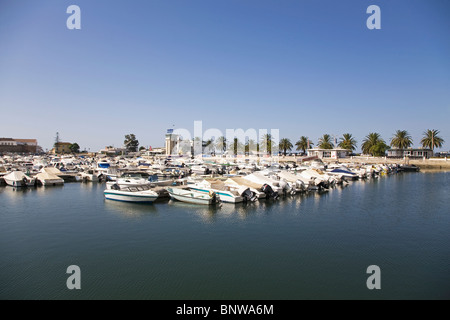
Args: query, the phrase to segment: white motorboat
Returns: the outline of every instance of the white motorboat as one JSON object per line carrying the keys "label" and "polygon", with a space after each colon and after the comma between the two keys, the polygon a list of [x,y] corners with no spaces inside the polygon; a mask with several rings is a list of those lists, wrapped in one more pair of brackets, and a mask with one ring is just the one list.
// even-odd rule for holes
{"label": "white motorboat", "polygon": [[170,186],[176,184],[175,179],[165,179],[163,180],[159,179],[158,175],[154,174],[155,175],[151,175],[148,180],[152,185],[157,186]]}
{"label": "white motorboat", "polygon": [[106,184],[106,188],[104,192],[105,199],[118,201],[140,203],[151,203],[155,201],[159,197],[158,193],[150,189],[150,185],[132,186],[125,186],[127,187],[119,186],[118,184],[110,182]]}
{"label": "white motorboat", "polygon": [[109,181],[116,181],[119,176],[120,178],[121,174],[119,166],[115,165],[110,165],[108,168],[107,167],[105,172],[103,168],[102,171],[103,175],[106,176],[106,180]]}
{"label": "white motorboat", "polygon": [[255,172],[251,174],[244,176],[243,179],[256,183],[263,185],[269,185],[273,191],[279,194],[283,194],[283,189],[284,189],[286,185],[285,181],[282,186],[280,182],[281,181],[276,181],[267,176],[260,172]]}
{"label": "white motorboat", "polygon": [[250,191],[249,187],[245,187],[231,186],[226,184],[222,181],[214,179],[211,180],[204,180],[200,182],[193,183],[188,185],[191,189],[205,193],[214,192],[217,194],[222,202],[233,203],[237,203],[245,201],[257,201],[257,195]]}
{"label": "white motorboat", "polygon": [[299,174],[302,176],[306,179],[312,179],[317,187],[322,188],[322,187],[327,188],[332,184],[336,183],[336,179],[332,178],[328,175],[324,174],[320,169],[308,169],[303,171]]}
{"label": "white motorboat", "polygon": [[188,187],[166,187],[167,191],[168,191],[171,198],[179,201],[191,203],[195,204],[208,205],[212,205],[218,203],[218,198],[215,192],[206,193],[193,190]]}
{"label": "white motorboat", "polygon": [[137,173],[124,173],[123,175],[116,179],[116,183],[121,186],[135,186],[150,185],[151,183],[148,179],[143,177],[141,174]]}
{"label": "white motorboat", "polygon": [[14,187],[25,187],[34,186],[35,184],[36,179],[28,176],[21,171],[14,171],[10,173],[3,176],[4,179],[7,184]]}
{"label": "white motorboat", "polygon": [[208,174],[209,172],[209,168],[207,166],[203,165],[194,165],[190,167],[192,173],[203,175]]}
{"label": "white motorboat", "polygon": [[258,199],[262,199],[266,198],[266,194],[262,191],[262,185],[256,184],[249,181],[245,180],[241,177],[229,177],[228,179],[224,181],[225,184],[231,187],[236,188],[247,188],[252,192],[255,194]]}
{"label": "white motorboat", "polygon": [[331,176],[335,176],[341,179],[345,179],[354,180],[358,179],[359,177],[357,174],[351,171],[346,167],[343,166],[340,166],[340,167],[326,170],[326,173]]}
{"label": "white motorboat", "polygon": [[92,169],[89,169],[85,171],[80,173],[81,179],[84,181],[94,182],[98,182],[99,180],[99,174],[97,173]]}
{"label": "white motorboat", "polygon": [[285,180],[296,188],[296,190],[300,191],[304,191],[308,189],[309,187],[309,181],[306,181],[306,184],[305,181],[307,179],[302,179],[301,176],[295,174],[295,173],[288,171],[281,171],[276,174],[280,177],[280,178]]}
{"label": "white motorboat", "polygon": [[59,170],[53,167],[48,167],[46,168],[42,168],[40,172],[36,175],[36,179],[44,186],[53,186],[60,185],[64,184],[64,180],[55,174],[55,172],[60,172]]}

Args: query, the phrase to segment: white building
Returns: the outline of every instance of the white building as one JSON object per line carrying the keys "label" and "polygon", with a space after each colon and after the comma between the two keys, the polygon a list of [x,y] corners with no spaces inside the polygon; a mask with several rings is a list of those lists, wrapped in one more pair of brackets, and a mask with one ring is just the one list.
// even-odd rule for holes
{"label": "white building", "polygon": [[406,149],[393,149],[387,150],[387,157],[394,158],[401,158],[405,157],[414,158],[423,158],[427,159],[433,156],[433,151],[430,149],[425,149],[419,148],[417,149],[410,148]]}
{"label": "white building", "polygon": [[335,159],[346,158],[351,154],[351,150],[343,149],[339,148],[333,149],[325,149],[313,148],[307,150],[308,157],[312,157],[316,156],[320,159]]}

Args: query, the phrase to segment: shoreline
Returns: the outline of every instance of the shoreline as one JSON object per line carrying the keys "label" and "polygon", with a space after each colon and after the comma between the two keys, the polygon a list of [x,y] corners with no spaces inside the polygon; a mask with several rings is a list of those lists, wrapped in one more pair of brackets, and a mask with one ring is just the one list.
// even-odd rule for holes
{"label": "shoreline", "polygon": [[[354,157],[334,159],[320,159],[325,163],[329,164],[334,163],[340,163],[344,164],[348,163],[355,164],[399,164],[416,165],[421,169],[439,171],[450,171],[450,159],[441,158],[443,159],[436,158],[428,159],[400,159],[381,157],[358,157],[354,156]],[[266,161],[283,163],[294,162],[300,164],[301,157],[291,156],[265,157],[250,157],[245,157],[231,158],[213,157],[203,158],[203,160],[220,160],[227,159],[231,162],[234,162],[238,160],[262,161]]]}
{"label": "shoreline", "polygon": [[[352,160],[351,158],[345,159],[338,159],[337,162],[344,163],[356,163],[363,164],[361,163],[370,164],[400,164],[415,165],[422,169],[442,171],[450,171],[450,160],[441,159],[434,160],[428,159],[424,160],[410,159],[387,159],[383,157],[379,158],[355,157]],[[336,162],[335,160],[324,160],[324,162],[329,163]]]}
{"label": "shoreline", "polygon": [[383,157],[379,158],[372,158],[360,157],[356,158],[354,157],[353,159],[349,158],[345,158],[336,160],[328,160],[321,159],[326,163],[342,163],[365,164],[399,164],[416,165],[421,169],[441,171],[450,171],[450,160],[432,160],[428,159],[424,160],[398,159],[387,159]]}

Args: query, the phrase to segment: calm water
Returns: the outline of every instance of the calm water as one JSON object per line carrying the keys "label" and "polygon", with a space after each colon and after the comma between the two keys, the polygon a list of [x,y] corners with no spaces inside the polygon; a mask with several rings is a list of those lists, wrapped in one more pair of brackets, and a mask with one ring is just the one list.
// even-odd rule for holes
{"label": "calm water", "polygon": [[[61,187],[41,188],[25,191],[17,191],[10,187],[0,187],[0,299],[270,299],[446,299],[450,298],[450,172],[435,173],[406,173],[366,182],[355,182],[344,188],[337,188],[323,194],[298,195],[276,202],[266,201],[237,205],[226,204],[217,209],[168,201],[151,205],[130,204],[103,200],[104,185],[71,183]],[[366,268],[373,263],[381,268],[381,290],[368,290],[366,286]],[[67,290],[68,265],[78,265],[81,269],[81,290]]]}

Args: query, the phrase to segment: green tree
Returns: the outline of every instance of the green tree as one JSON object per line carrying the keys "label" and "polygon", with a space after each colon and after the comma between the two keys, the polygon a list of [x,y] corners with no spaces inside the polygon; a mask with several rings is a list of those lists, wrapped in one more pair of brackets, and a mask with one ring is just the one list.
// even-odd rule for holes
{"label": "green tree", "polygon": [[441,132],[439,130],[433,129],[431,130],[429,129],[423,133],[423,137],[421,141],[421,143],[424,148],[428,148],[432,150],[433,152],[435,147],[440,148],[441,148],[444,142],[445,142],[443,138],[442,138],[437,135]]}
{"label": "green tree", "polygon": [[204,146],[207,147],[214,146],[214,139],[212,138],[210,139],[209,139],[205,141],[204,142]]}
{"label": "green tree", "polygon": [[215,144],[214,142],[214,138],[212,138],[205,141],[203,141],[203,153],[209,153],[214,151]]}
{"label": "green tree", "polygon": [[390,146],[395,148],[402,149],[406,149],[412,145],[412,139],[408,132],[405,130],[397,130],[393,137],[391,139]]}
{"label": "green tree", "polygon": [[320,139],[319,137],[318,143],[318,147],[321,149],[333,149],[334,145],[332,142],[332,139],[330,135],[328,134],[324,134]]}
{"label": "green tree", "polygon": [[244,149],[242,143],[235,137],[233,140],[233,144],[230,146],[232,151],[234,155],[237,155],[239,151]]}
{"label": "green tree", "polygon": [[79,153],[80,151],[80,145],[79,147],[78,143],[74,143],[70,145],[69,149],[70,149],[72,153]]}
{"label": "green tree", "polygon": [[388,145],[384,142],[379,142],[373,147],[372,152],[373,156],[384,156],[386,155],[386,151],[390,149],[389,145]]}
{"label": "green tree", "polygon": [[284,156],[286,156],[287,151],[289,151],[291,150],[293,146],[290,140],[291,139],[286,138],[282,138],[279,143],[279,148],[284,151],[283,152]]}
{"label": "green tree", "polygon": [[252,152],[253,151],[259,151],[259,144],[258,144],[254,141],[255,140],[249,139],[245,145],[245,152],[248,153]]}
{"label": "green tree", "polygon": [[223,152],[225,152],[227,148],[227,141],[225,137],[223,136],[222,136],[217,139],[216,147]]}
{"label": "green tree", "polygon": [[271,134],[264,134],[261,140],[261,142],[260,147],[261,151],[268,153],[266,154],[271,154],[274,147],[273,140],[273,138]]}
{"label": "green tree", "polygon": [[124,143],[125,147],[128,152],[136,152],[138,148],[139,144],[139,142],[134,134],[126,134],[125,137]]}
{"label": "green tree", "polygon": [[301,136],[299,140],[295,143],[296,147],[296,150],[300,151],[300,150],[304,153],[306,153],[307,149],[312,147],[314,144],[312,141],[311,142],[307,136]]}
{"label": "green tree", "polygon": [[356,149],[357,142],[350,133],[345,133],[341,139],[340,137],[340,141],[338,145],[341,148],[353,151],[354,150]]}
{"label": "green tree", "polygon": [[381,137],[380,134],[376,133],[369,133],[364,139],[362,145],[361,144],[362,152],[365,154],[370,154],[374,156],[384,156],[386,151],[390,148],[389,147]]}
{"label": "green tree", "polygon": [[141,151],[146,150],[145,146],[141,146],[139,149],[139,151]]}

